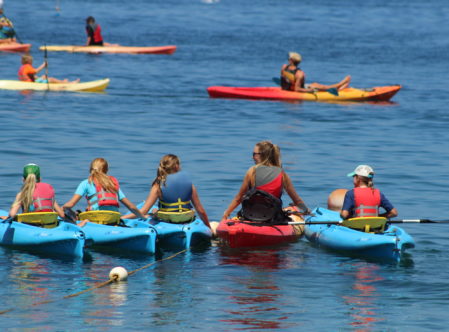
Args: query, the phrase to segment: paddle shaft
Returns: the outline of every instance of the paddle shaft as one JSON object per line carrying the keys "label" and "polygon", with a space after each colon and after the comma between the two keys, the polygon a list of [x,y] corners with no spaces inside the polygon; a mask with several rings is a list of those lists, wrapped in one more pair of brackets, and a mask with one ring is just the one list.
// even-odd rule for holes
{"label": "paddle shaft", "polygon": [[[449,220],[440,220],[418,219],[405,219],[401,220],[393,220],[385,221],[390,224],[409,223],[437,223],[435,224],[442,223],[449,223]],[[322,221],[310,222],[305,221],[301,222],[290,222],[287,224],[294,225],[311,225],[322,224],[335,225],[339,225],[343,222],[339,221]]]}
{"label": "paddle shaft", "polygon": [[[328,92],[336,96],[338,96],[338,89],[334,88],[333,88],[326,90],[322,90]],[[278,84],[276,85],[281,85],[281,80],[279,78],[275,77],[272,78],[272,79],[274,83]],[[315,90],[314,92],[309,92],[307,93],[311,93],[315,94]]]}
{"label": "paddle shaft", "polygon": [[44,53],[45,69],[46,78],[47,84],[47,89],[50,90],[49,82],[48,69],[48,60],[47,47],[45,43]]}

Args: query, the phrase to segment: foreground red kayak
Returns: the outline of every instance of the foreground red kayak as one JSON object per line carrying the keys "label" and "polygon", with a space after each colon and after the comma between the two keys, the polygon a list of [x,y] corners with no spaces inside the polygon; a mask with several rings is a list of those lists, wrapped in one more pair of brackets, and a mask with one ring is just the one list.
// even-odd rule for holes
{"label": "foreground red kayak", "polygon": [[13,42],[9,43],[0,43],[0,51],[7,52],[27,52],[30,50],[31,44],[24,44]]}
{"label": "foreground red kayak", "polygon": [[[218,236],[222,242],[232,248],[270,246],[282,244],[296,241],[304,232],[304,226],[283,224],[281,225],[272,225],[264,223],[238,220],[234,219],[221,221],[216,231]],[[301,218],[296,221],[302,220]]]}
{"label": "foreground red kayak", "polygon": [[231,98],[265,100],[303,101],[389,101],[401,88],[400,84],[391,86],[376,87],[365,89],[348,88],[338,91],[338,96],[332,93],[325,91],[321,91],[313,93],[305,93],[283,90],[278,87],[235,87],[213,86],[207,89],[210,97],[217,98]]}

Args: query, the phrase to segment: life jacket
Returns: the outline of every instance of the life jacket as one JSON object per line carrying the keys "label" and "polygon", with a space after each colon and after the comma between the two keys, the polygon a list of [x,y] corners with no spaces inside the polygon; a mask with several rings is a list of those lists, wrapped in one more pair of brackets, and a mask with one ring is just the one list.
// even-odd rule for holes
{"label": "life jacket", "polygon": [[35,210],[31,212],[54,212],[53,207],[55,199],[55,195],[53,187],[49,184],[40,182],[37,182],[33,194],[33,199],[32,203]]}
{"label": "life jacket", "polygon": [[192,209],[191,199],[192,195],[192,182],[187,172],[180,171],[173,174],[169,174],[166,179],[165,184],[161,184],[161,190],[162,196],[159,200],[159,210],[165,212],[183,212],[188,211]]}
{"label": "life jacket", "polygon": [[[90,44],[93,45],[97,45],[102,43],[103,41],[103,39],[101,33],[101,29],[100,25],[96,24],[92,25],[88,25],[86,28],[88,34],[92,39]],[[89,33],[89,30],[93,32]]]}
{"label": "life jacket", "polygon": [[354,217],[373,217],[378,216],[378,210],[381,203],[381,198],[380,191],[377,189],[364,187],[364,188],[357,187],[353,189],[354,191]]}
{"label": "life jacket", "polygon": [[23,64],[19,69],[18,73],[18,77],[20,81],[30,82],[34,82],[34,75],[35,71],[33,67],[29,64]]}
{"label": "life jacket", "polygon": [[300,70],[297,66],[294,70],[288,68],[291,66],[287,66],[282,72],[281,77],[281,88],[284,90],[292,90],[294,89],[294,85],[296,78],[295,76],[298,70]]}
{"label": "life jacket", "polygon": [[[117,179],[113,176],[109,176],[115,186],[117,192],[111,192],[104,190],[98,182],[94,181],[96,192],[94,195],[87,197],[88,201],[88,210],[91,210],[91,206],[96,203],[100,206],[112,206],[119,207],[119,201],[118,197],[119,183]],[[93,198],[97,198],[96,202],[93,202]]]}
{"label": "life jacket", "polygon": [[266,166],[259,166],[255,168],[255,188],[267,192],[276,197],[279,198],[281,197],[283,188],[283,172],[280,167]]}

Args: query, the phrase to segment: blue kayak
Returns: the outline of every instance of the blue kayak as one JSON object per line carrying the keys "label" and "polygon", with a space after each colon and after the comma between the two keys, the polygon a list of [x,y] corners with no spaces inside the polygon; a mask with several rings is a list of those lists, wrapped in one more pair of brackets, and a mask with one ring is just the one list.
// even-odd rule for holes
{"label": "blue kayak", "polygon": [[[26,250],[31,252],[49,255],[60,256],[83,257],[83,251],[85,243],[85,234],[78,226],[64,221],[59,221],[58,226],[53,228],[44,228],[13,221],[6,221],[0,220],[0,245],[16,249]],[[8,212],[0,209],[0,216],[7,216]]]}
{"label": "blue kayak", "polygon": [[[378,259],[399,261],[406,249],[415,248],[415,243],[412,237],[406,231],[399,227],[392,225],[387,225],[385,229],[382,233],[367,233],[342,226],[333,224],[318,224],[314,225],[305,225],[305,236],[311,242],[316,244],[321,247],[355,256]],[[322,208],[317,208],[313,210],[314,216],[308,217],[305,222],[334,221],[342,221],[338,212]]]}
{"label": "blue kayak", "polygon": [[[158,245],[161,248],[169,251],[186,249],[203,245],[210,245],[212,236],[212,232],[210,228],[206,226],[200,218],[195,218],[193,221],[184,223],[175,223],[163,221],[155,218],[146,219],[148,224],[156,229]],[[124,219],[125,223],[132,223],[135,219]],[[136,206],[139,208],[143,207],[144,202],[142,202]],[[155,205],[149,210],[151,211],[159,207]],[[135,227],[141,227],[136,225]]]}
{"label": "blue kayak", "polygon": [[124,225],[117,225],[115,226],[99,224],[92,222],[87,222],[81,229],[85,232],[87,240],[92,242],[92,247],[95,248],[112,249],[121,251],[126,253],[129,252],[152,254],[156,253],[156,239],[157,233],[154,227],[150,226],[148,223],[137,220],[124,220]]}
{"label": "blue kayak", "polygon": [[172,223],[154,219],[149,219],[149,224],[153,226],[156,230],[158,235],[158,243],[161,248],[167,250],[177,250],[186,249],[203,245],[209,245],[212,237],[212,232],[210,228],[205,225],[201,219],[197,218],[194,221],[185,223]]}

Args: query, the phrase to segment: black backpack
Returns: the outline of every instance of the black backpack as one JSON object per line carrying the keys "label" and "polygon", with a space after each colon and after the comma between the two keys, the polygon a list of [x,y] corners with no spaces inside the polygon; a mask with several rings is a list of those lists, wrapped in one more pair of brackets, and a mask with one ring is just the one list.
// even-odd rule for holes
{"label": "black backpack", "polygon": [[261,222],[275,224],[283,224],[290,220],[290,219],[286,213],[282,208],[282,200],[267,192],[258,189],[252,188],[244,196],[242,200],[242,209],[238,212],[238,217],[245,220],[257,222]]}

